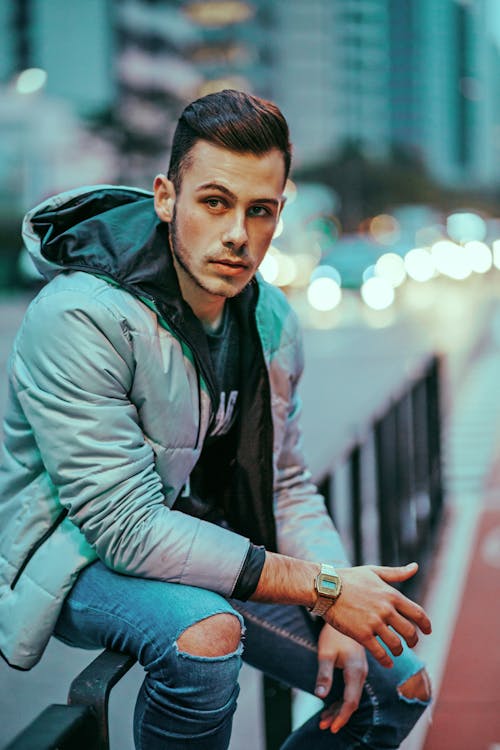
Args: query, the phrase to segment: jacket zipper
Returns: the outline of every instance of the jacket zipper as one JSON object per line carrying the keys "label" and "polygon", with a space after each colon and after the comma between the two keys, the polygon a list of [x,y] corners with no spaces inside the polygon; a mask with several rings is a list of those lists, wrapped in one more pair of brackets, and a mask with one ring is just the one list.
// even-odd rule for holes
{"label": "jacket zipper", "polygon": [[22,574],[32,558],[40,547],[52,534],[68,514],[68,509],[63,509],[52,525],[46,531],[38,541],[32,546],[10,585],[11,590],[13,590]]}
{"label": "jacket zipper", "polygon": [[[252,331],[256,345],[260,355],[262,363],[264,377],[263,382],[263,388],[265,400],[269,411],[268,416],[267,427],[264,432],[265,438],[264,454],[266,457],[265,473],[264,473],[271,497],[273,497],[274,488],[273,483],[274,479],[273,474],[273,444],[274,440],[271,399],[271,388],[268,368],[266,364],[262,341],[258,331],[256,316],[256,311],[257,301],[255,301],[252,324]],[[268,521],[274,537],[274,551],[276,551],[276,531],[274,515],[271,510],[271,516]]]}
{"label": "jacket zipper", "polygon": [[198,370],[197,377],[197,388],[198,398],[199,416],[197,428],[196,443],[196,448],[200,447],[199,446],[201,430],[202,405],[201,401],[202,397],[201,378],[200,372]]}

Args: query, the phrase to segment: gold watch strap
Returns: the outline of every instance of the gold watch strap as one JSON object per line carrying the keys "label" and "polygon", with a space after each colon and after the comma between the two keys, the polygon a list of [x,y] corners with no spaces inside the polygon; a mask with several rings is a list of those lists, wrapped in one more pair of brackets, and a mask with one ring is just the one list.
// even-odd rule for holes
{"label": "gold watch strap", "polygon": [[310,609],[310,613],[314,615],[323,616],[332,605],[334,604],[335,600],[329,597],[318,595],[316,602],[312,609]]}

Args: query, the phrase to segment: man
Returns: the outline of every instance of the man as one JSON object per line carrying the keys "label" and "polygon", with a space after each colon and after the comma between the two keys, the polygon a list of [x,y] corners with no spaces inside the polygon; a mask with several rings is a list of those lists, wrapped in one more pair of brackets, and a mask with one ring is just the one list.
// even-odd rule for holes
{"label": "man", "polygon": [[416,564],[400,568],[350,567],[338,536],[305,467],[301,450],[297,383],[302,368],[297,321],[282,294],[255,276],[279,220],[291,154],[287,124],[277,106],[240,92],[224,91],[193,102],[182,114],[174,138],[168,176],[156,176],[153,197],[145,191],[118,187],[85,188],[48,200],[25,218],[25,240],[49,282],[30,306],[15,343],[10,365],[10,389],[0,498],[1,562],[0,647],[9,664],[27,669],[37,662],[50,635],[82,648],[108,647],[133,653],[147,671],[133,717],[136,748],[226,748],[229,742],[241,659],[325,700],[325,710],[288,738],[285,748],[397,747],[430,700],[426,673],[406,645],[415,646],[418,631],[431,632],[426,613],[389,584],[412,577]]}

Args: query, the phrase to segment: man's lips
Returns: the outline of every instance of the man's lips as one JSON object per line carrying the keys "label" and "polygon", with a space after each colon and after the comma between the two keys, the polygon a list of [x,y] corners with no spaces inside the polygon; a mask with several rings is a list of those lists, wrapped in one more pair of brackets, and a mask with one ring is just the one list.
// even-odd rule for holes
{"label": "man's lips", "polygon": [[212,263],[234,266],[243,267],[248,268],[248,263],[238,258],[233,259],[225,258],[214,258],[209,261]]}
{"label": "man's lips", "polygon": [[227,272],[233,274],[240,273],[247,270],[249,268],[248,264],[240,260],[218,259],[213,259],[208,262],[213,265],[217,266]]}

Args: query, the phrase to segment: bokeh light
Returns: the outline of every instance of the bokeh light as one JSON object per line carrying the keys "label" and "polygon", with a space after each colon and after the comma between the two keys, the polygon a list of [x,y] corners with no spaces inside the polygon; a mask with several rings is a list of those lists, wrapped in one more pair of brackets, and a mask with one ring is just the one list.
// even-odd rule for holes
{"label": "bokeh light", "polygon": [[289,256],[283,253],[279,253],[277,257],[278,265],[278,274],[274,283],[278,286],[283,287],[289,286],[295,281],[297,274],[297,266],[293,256]]}
{"label": "bokeh light", "polygon": [[20,73],[17,78],[15,86],[18,93],[23,94],[32,94],[42,89],[47,81],[47,72],[40,68],[28,68]]}
{"label": "bokeh light", "polygon": [[276,253],[272,252],[272,248],[270,248],[264,257],[259,267],[259,271],[266,282],[274,284],[278,276],[279,270],[279,266]]}
{"label": "bokeh light", "polygon": [[259,271],[266,281],[280,287],[286,287],[294,283],[298,272],[298,266],[294,257],[281,252],[277,247],[272,245],[267,252],[259,267]]}
{"label": "bokeh light", "polygon": [[250,3],[239,0],[196,0],[184,6],[183,11],[193,22],[205,27],[214,28],[242,22],[249,20],[255,13],[255,8]]}
{"label": "bokeh light", "polygon": [[338,306],[342,298],[342,292],[340,286],[334,279],[324,276],[314,279],[308,287],[307,296],[310,305],[316,310],[325,312],[333,309]]}
{"label": "bokeh light", "polygon": [[250,83],[245,77],[233,75],[225,77],[207,80],[200,85],[197,90],[197,96],[202,97],[212,93],[216,93],[225,89],[230,88],[247,91],[250,87]]}
{"label": "bokeh light", "polygon": [[283,232],[284,226],[284,224],[282,216],[280,216],[275,231],[273,235],[273,239],[280,237]]}
{"label": "bokeh light", "polygon": [[313,271],[310,278],[311,282],[319,278],[328,278],[333,279],[340,287],[341,283],[341,276],[338,270],[334,266],[330,265],[319,265]]}
{"label": "bokeh light", "polygon": [[463,243],[474,240],[482,240],[486,237],[487,229],[486,223],[482,217],[477,214],[468,212],[458,212],[450,215],[447,220],[446,226],[449,237],[454,241]]}
{"label": "bokeh light", "polygon": [[436,269],[442,274],[456,280],[464,280],[473,272],[470,264],[468,255],[463,247],[449,240],[440,240],[433,245],[431,250],[432,256]]}
{"label": "bokeh light", "polygon": [[394,288],[386,279],[374,277],[369,279],[361,286],[361,295],[366,305],[374,310],[383,310],[389,307],[393,302],[395,297]]}
{"label": "bokeh light", "polygon": [[418,282],[426,282],[433,278],[436,271],[433,259],[431,253],[424,248],[414,248],[405,255],[404,262],[406,272],[410,278]]}
{"label": "bokeh light", "polygon": [[492,243],[493,255],[493,262],[496,268],[500,270],[500,239],[496,240]]}
{"label": "bokeh light", "polygon": [[403,258],[395,253],[384,253],[377,261],[375,265],[375,276],[385,279],[395,288],[399,287],[406,279],[406,272]]}
{"label": "bokeh light", "polygon": [[470,241],[465,244],[464,249],[467,255],[470,266],[473,272],[480,273],[487,273],[491,268],[493,264],[493,259],[491,250],[484,242],[476,241]]}
{"label": "bokeh light", "polygon": [[381,214],[371,219],[369,226],[369,233],[377,243],[384,245],[392,245],[399,239],[401,231],[399,223],[395,217],[387,214]]}
{"label": "bokeh light", "polygon": [[375,277],[375,266],[376,265],[372,264],[365,268],[362,274],[362,279],[363,283],[374,277]]}

